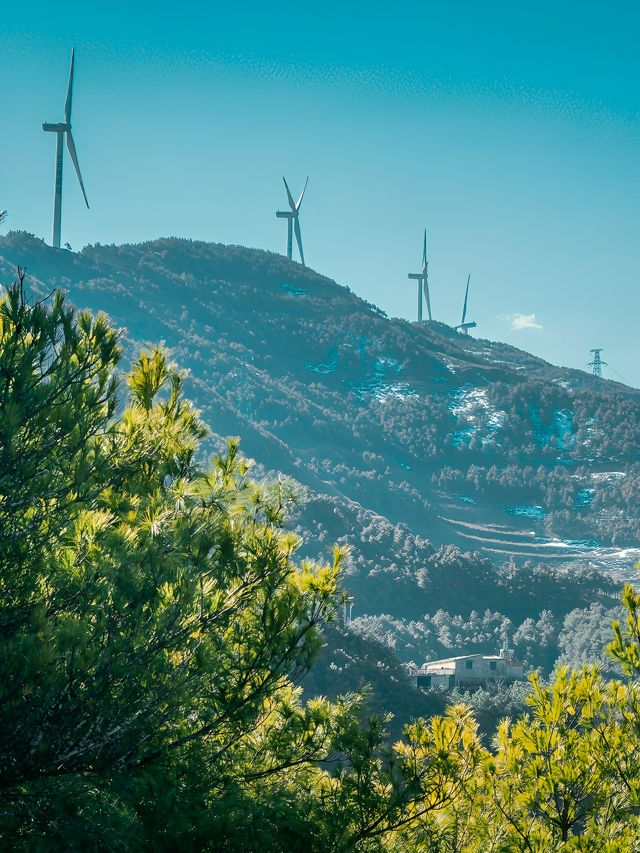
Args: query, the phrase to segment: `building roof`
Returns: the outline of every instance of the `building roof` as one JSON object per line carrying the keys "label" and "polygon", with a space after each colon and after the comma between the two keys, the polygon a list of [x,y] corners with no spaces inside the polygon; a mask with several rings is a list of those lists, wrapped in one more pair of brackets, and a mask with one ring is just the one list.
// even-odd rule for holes
{"label": "building roof", "polygon": [[427,666],[449,664],[454,663],[459,660],[464,660],[472,658],[481,658],[486,657],[478,652],[473,654],[456,656],[444,659],[440,659],[433,661],[428,661],[422,666]]}
{"label": "building roof", "polygon": [[440,659],[433,661],[426,661],[420,668],[421,670],[430,669],[437,667],[444,669],[445,667],[455,665],[456,661],[472,659],[481,659],[489,661],[503,661],[514,667],[522,667],[523,663],[513,658],[508,658],[498,655],[484,655],[480,653],[472,653],[474,654],[456,656],[444,659]]}

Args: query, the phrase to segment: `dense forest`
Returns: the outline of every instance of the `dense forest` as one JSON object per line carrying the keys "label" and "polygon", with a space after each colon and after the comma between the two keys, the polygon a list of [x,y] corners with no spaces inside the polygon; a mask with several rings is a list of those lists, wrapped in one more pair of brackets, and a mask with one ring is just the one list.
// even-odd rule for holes
{"label": "dense forest", "polygon": [[[204,421],[185,396],[185,378],[161,346],[139,351],[129,364],[109,319],[69,307],[60,291],[40,300],[27,292],[22,272],[0,301],[0,839],[5,850],[401,851],[631,851],[640,849],[640,596],[627,583],[608,643],[606,673],[595,665],[572,666],[583,653],[600,656],[598,628],[607,612],[593,574],[556,567],[556,576],[511,562],[494,584],[513,598],[513,614],[526,610],[513,591],[526,588],[551,605],[554,590],[575,591],[559,636],[560,663],[549,683],[534,673],[526,692],[499,699],[515,719],[501,721],[492,740],[480,736],[477,716],[486,728],[497,713],[495,695],[453,696],[445,709],[442,696],[425,696],[431,717],[416,717],[390,742],[384,706],[373,708],[370,695],[335,677],[340,698],[303,697],[299,685],[322,652],[322,631],[334,632],[354,665],[375,642],[338,626],[342,600],[341,578],[349,579],[349,548],[322,543],[325,560],[304,559],[301,540],[287,521],[296,492],[285,479],[258,483],[235,438],[205,463],[200,449],[208,434]],[[501,617],[492,612],[460,618],[439,610],[410,634],[412,644],[447,643],[493,635]],[[381,668],[398,684],[396,698],[415,696],[394,672],[387,618],[375,622]],[[537,642],[553,619],[545,610],[536,624],[519,624],[523,642]],[[413,580],[439,595],[438,570]],[[441,576],[456,577],[440,548],[435,549]],[[490,577],[491,563],[477,555],[473,566]],[[457,550],[448,556],[462,572],[466,564]]]}
{"label": "dense forest", "polygon": [[[284,524],[301,539],[299,557],[321,561],[334,543],[350,549],[343,561],[342,583],[355,600],[351,637],[329,635],[321,667],[357,636],[373,643],[367,680],[375,683],[381,643],[399,668],[404,664],[469,650],[494,653],[507,632],[519,656],[549,676],[557,661],[566,659],[567,625],[587,617],[597,633],[608,632],[620,582],[638,557],[639,391],[579,371],[555,367],[511,346],[459,334],[442,323],[417,324],[391,318],[331,280],[273,253],[169,238],[135,246],[89,246],[77,253],[55,250],[29,235],[14,232],[0,238],[0,275],[9,283],[19,262],[29,268],[25,285],[35,300],[46,298],[54,286],[64,289],[73,305],[107,313],[119,333],[125,360],[132,361],[145,343],[161,341],[185,373],[184,387],[209,429],[198,450],[201,465],[225,448],[226,435],[241,435],[244,454],[256,460],[252,470],[257,483],[285,482],[296,500]],[[590,650],[588,660],[598,660],[602,650]]]}

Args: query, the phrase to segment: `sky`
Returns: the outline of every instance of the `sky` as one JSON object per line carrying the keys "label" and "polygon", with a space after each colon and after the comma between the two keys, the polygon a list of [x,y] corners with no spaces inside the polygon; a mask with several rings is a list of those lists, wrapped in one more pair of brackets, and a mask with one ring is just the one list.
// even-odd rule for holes
{"label": "sky", "polygon": [[299,218],[307,264],[395,316],[416,319],[416,283],[406,276],[420,267],[423,230],[427,229],[431,297],[434,319],[459,323],[467,275],[472,274],[468,318],[477,321],[476,335],[513,344],[563,366],[585,367],[592,347],[602,347],[606,375],[640,387],[640,239],[640,5],[637,1],[441,0],[263,2],[156,3],[107,0],[101,4],[5,0],[0,17],[0,204],[10,215],[0,229],[22,229],[51,240],[55,137],[41,130],[42,121],[62,121],[71,46],[77,48],[72,128],[91,209],[86,210],[70,159],[65,160],[62,239],[76,250],[87,244],[135,242],[165,236],[181,236],[285,252],[287,224],[274,213],[287,204],[282,178],[285,174],[295,196],[310,177]]}

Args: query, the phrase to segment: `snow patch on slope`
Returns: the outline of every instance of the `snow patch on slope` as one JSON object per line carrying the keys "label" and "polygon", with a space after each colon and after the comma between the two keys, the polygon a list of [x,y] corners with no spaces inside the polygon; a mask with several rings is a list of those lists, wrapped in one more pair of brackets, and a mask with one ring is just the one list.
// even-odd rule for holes
{"label": "snow patch on slope", "polygon": [[495,442],[495,435],[503,426],[507,415],[505,411],[493,408],[487,398],[486,388],[460,388],[449,392],[449,409],[462,428],[451,434],[454,446],[466,446],[476,434],[480,433],[482,444],[487,445]]}

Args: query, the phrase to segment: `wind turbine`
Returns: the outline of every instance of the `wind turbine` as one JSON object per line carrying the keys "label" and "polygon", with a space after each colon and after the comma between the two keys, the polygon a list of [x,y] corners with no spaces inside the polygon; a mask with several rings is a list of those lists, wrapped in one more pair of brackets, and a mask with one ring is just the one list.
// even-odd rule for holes
{"label": "wind turbine", "polygon": [[279,218],[286,218],[288,222],[287,243],[287,257],[292,260],[292,233],[294,229],[302,266],[305,266],[299,221],[299,210],[305,193],[309,178],[307,177],[304,187],[297,202],[294,201],[285,178],[283,177],[284,184],[286,189],[290,210],[286,211],[277,211],[275,215]]}
{"label": "wind turbine", "polygon": [[432,320],[428,279],[427,243],[426,236],[426,230],[425,228],[424,236],[422,268],[422,272],[418,273],[408,273],[408,279],[418,280],[418,322],[422,322],[422,309],[423,293],[426,301],[429,320]]}
{"label": "wind turbine", "polygon": [[455,329],[460,331],[463,334],[468,335],[471,328],[475,328],[477,325],[475,321],[465,322],[467,310],[470,281],[470,275],[469,273],[467,283],[463,308],[461,322]]}
{"label": "wind turbine", "polygon": [[55,176],[54,209],[52,246],[60,249],[61,219],[62,195],[63,151],[63,138],[66,134],[67,147],[75,168],[87,208],[89,206],[79,166],[76,150],[71,131],[71,118],[74,68],[74,49],[72,49],[67,95],[65,105],[65,121],[58,123],[43,123],[42,127],[45,132],[53,132],[57,134],[56,162]]}

